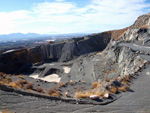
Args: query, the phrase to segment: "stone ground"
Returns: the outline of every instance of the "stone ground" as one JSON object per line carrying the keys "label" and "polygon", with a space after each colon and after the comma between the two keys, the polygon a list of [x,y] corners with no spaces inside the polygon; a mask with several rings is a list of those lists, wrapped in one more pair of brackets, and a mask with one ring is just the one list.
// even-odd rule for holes
{"label": "stone ground", "polygon": [[18,113],[42,113],[40,112],[49,113],[58,112],[63,113],[70,112],[74,113],[87,112],[99,112],[118,113],[150,113],[150,101],[149,97],[150,91],[150,69],[149,71],[150,67],[149,65],[141,74],[136,80],[135,78],[133,85],[131,85],[131,90],[132,88],[133,92],[125,92],[119,99],[114,102],[107,105],[92,105],[74,104],[66,103],[58,101],[53,101],[45,99],[41,99],[33,97],[28,96],[24,96],[13,93],[8,92],[0,91],[0,109],[1,111],[5,109],[9,110],[7,111],[12,111]]}
{"label": "stone ground", "polygon": [[[95,112],[100,113],[98,112],[113,113],[150,113],[150,98],[149,100],[150,92],[150,65],[148,65],[135,80],[134,80],[132,85],[131,86],[132,92],[127,92],[120,94],[122,96],[115,101],[107,105],[94,105],[74,104],[66,103],[58,101],[50,100],[46,99],[42,99],[34,97],[28,96],[23,96],[15,93],[9,92],[7,92],[0,90],[0,111],[5,110],[6,110],[18,113],[42,113],[40,112],[49,113],[64,113],[68,112],[77,113],[81,113],[85,112],[85,113],[89,112],[90,113]],[[129,46],[134,50],[135,48],[139,50],[140,51],[144,51],[142,50],[141,50],[140,46],[136,46],[130,45],[125,44],[124,46]],[[150,61],[150,56],[148,55],[143,54],[139,55],[141,56],[145,59]],[[149,50],[149,48],[145,48],[144,50]]]}

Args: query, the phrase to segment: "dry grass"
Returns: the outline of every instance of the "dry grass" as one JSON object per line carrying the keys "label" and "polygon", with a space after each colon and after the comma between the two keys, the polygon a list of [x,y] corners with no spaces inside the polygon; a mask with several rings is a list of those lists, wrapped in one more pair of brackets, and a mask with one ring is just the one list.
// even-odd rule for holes
{"label": "dry grass", "polygon": [[99,86],[99,82],[93,82],[91,88],[92,89],[94,89],[98,87]]}
{"label": "dry grass", "polygon": [[110,95],[111,92],[109,90],[105,90],[105,93],[108,93]]}
{"label": "dry grass", "polygon": [[131,77],[127,76],[123,78],[122,83],[128,84],[130,82],[130,78]]}
{"label": "dry grass", "polygon": [[59,91],[55,91],[57,90],[54,88],[52,90],[51,88],[48,92],[49,96],[55,96],[60,97],[61,95]]}
{"label": "dry grass", "polygon": [[118,89],[120,92],[124,92],[129,90],[130,88],[130,86],[126,85],[125,85],[121,87],[118,87]]}
{"label": "dry grass", "polygon": [[24,76],[22,75],[18,75],[18,78],[23,79],[24,79]]}
{"label": "dry grass", "polygon": [[27,81],[25,80],[19,80],[21,81],[18,81],[15,83],[19,86],[23,88],[26,83],[27,85]]}
{"label": "dry grass", "polygon": [[1,78],[5,78],[6,75],[2,72],[0,72],[0,76]]}
{"label": "dry grass", "polygon": [[110,82],[110,80],[111,79],[107,78],[106,77],[105,82]]}
{"label": "dry grass", "polygon": [[131,74],[128,76],[131,78],[136,78]]}
{"label": "dry grass", "polygon": [[77,87],[72,87],[76,90],[77,90]]}
{"label": "dry grass", "polygon": [[8,77],[3,73],[0,72],[0,84],[4,84],[3,85],[7,84],[12,81],[10,77],[6,78]]}
{"label": "dry grass", "polygon": [[27,80],[22,80],[21,79],[20,84],[27,84]]}
{"label": "dry grass", "polygon": [[84,88],[86,86],[82,85],[81,84],[80,88]]}
{"label": "dry grass", "polygon": [[111,33],[111,39],[118,40],[125,32],[126,31],[127,31],[129,27],[123,29],[110,31]]}
{"label": "dry grass", "polygon": [[72,81],[74,82],[75,85],[77,82],[77,80]]}
{"label": "dry grass", "polygon": [[9,79],[5,78],[6,79],[1,79],[0,82],[0,84],[7,85],[11,82]]}
{"label": "dry grass", "polygon": [[27,88],[28,92],[34,93],[36,92],[32,89],[28,89]]}
{"label": "dry grass", "polygon": [[52,83],[57,84],[57,82],[55,81]]}
{"label": "dry grass", "polygon": [[102,97],[104,94],[100,89],[95,91],[94,90],[93,95],[97,95],[98,97]]}
{"label": "dry grass", "polygon": [[20,88],[20,86],[16,84],[17,83],[13,81],[9,83],[8,86],[10,86],[14,88]]}
{"label": "dry grass", "polygon": [[11,77],[7,77],[7,81],[9,82],[13,82],[12,81]]}
{"label": "dry grass", "polygon": [[11,81],[13,80],[9,77],[6,78],[6,75],[5,77],[0,79],[0,84],[8,86],[15,88],[20,88],[20,86],[15,83],[17,82]]}
{"label": "dry grass", "polygon": [[99,90],[95,90],[94,92],[94,90],[80,91],[76,92],[75,94],[75,98],[88,98],[92,95],[97,95],[98,97],[102,97],[104,94],[100,89]]}
{"label": "dry grass", "polygon": [[117,87],[115,86],[110,86],[109,89],[112,93],[116,94],[117,92]]}
{"label": "dry grass", "polygon": [[73,85],[74,84],[73,81],[69,81],[68,84],[69,85]]}
{"label": "dry grass", "polygon": [[2,112],[0,110],[0,113],[10,113],[14,113],[16,112],[11,112],[6,109],[2,110]]}
{"label": "dry grass", "polygon": [[148,29],[150,26],[146,25],[142,25],[144,26],[141,26],[141,28],[146,29]]}
{"label": "dry grass", "polygon": [[80,91],[79,91],[75,93],[75,97],[78,98],[89,98],[90,95],[88,93]]}
{"label": "dry grass", "polygon": [[6,75],[7,74],[3,74],[5,73],[0,72],[0,84],[8,86],[15,88],[20,88],[20,86],[15,83],[17,82],[12,81],[11,77]]}
{"label": "dry grass", "polygon": [[37,92],[42,93],[43,93],[43,91],[42,87],[37,87],[36,90]]}
{"label": "dry grass", "polygon": [[25,86],[26,89],[33,89],[34,84],[32,82],[28,82]]}
{"label": "dry grass", "polygon": [[1,84],[15,88],[19,88],[19,89],[23,87],[23,83],[24,84],[28,82],[26,80],[22,80],[15,82],[14,80],[13,82],[10,76],[12,75],[8,75],[8,76],[5,74],[1,72],[0,73],[0,84]]}
{"label": "dry grass", "polygon": [[8,113],[8,110],[2,110],[4,111],[0,112],[1,113]]}
{"label": "dry grass", "polygon": [[127,84],[130,82],[128,81],[124,79],[123,78],[122,83]]}
{"label": "dry grass", "polygon": [[66,97],[71,98],[71,96],[69,92],[65,92],[63,93]]}
{"label": "dry grass", "polygon": [[80,82],[84,84],[85,82],[86,81],[82,81]]}
{"label": "dry grass", "polygon": [[65,87],[67,85],[64,83],[59,83],[59,84],[58,88]]}

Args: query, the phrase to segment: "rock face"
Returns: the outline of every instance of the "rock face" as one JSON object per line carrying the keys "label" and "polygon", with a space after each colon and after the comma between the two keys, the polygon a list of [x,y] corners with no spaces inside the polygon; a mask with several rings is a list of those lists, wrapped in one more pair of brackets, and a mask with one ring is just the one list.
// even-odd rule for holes
{"label": "rock face", "polygon": [[[111,39],[110,43],[109,43],[104,51],[98,53],[94,53],[84,57],[84,58],[77,59],[75,63],[74,63],[70,72],[71,78],[71,80],[83,80],[88,82],[91,83],[95,81],[101,82],[101,81],[106,79],[107,77],[111,80],[119,77],[120,80],[125,77],[129,75],[133,75],[134,74],[141,69],[142,66],[147,62],[148,62],[150,53],[150,23],[149,25],[150,19],[150,15],[142,15],[144,16],[140,16],[134,24],[126,29],[122,34],[116,35],[120,37],[119,38],[115,37]],[[121,30],[117,32],[121,32],[124,30]]]}
{"label": "rock face", "polygon": [[8,73],[14,73],[19,72],[19,69],[25,67],[23,66],[27,67],[33,63],[35,63],[43,61],[43,62],[48,61],[48,62],[55,61],[65,62],[73,59],[76,58],[81,55],[84,54],[97,51],[101,51],[105,49],[111,38],[111,33],[98,33],[100,34],[95,34],[79,38],[77,38],[65,41],[66,42],[60,42],[37,47],[32,48],[28,49],[17,50],[7,51],[1,54],[0,59],[0,71]]}
{"label": "rock face", "polygon": [[[109,67],[115,70],[116,69],[121,69],[122,64],[123,66],[122,60],[127,60],[127,62],[126,63],[130,61],[130,59],[133,60],[131,57],[137,56],[132,52],[134,51],[129,48],[129,46],[126,42],[134,43],[138,45],[149,45],[149,36],[150,30],[148,29],[150,25],[150,15],[149,14],[141,16],[140,16],[135,23],[131,26],[127,28],[119,30],[115,30],[96,34],[94,34],[82,37],[70,39],[63,42],[53,43],[54,44],[49,44],[28,49],[16,50],[7,51],[1,54],[0,57],[0,71],[7,73],[18,73],[22,71],[20,70],[29,70],[33,63],[43,62],[43,63],[47,62],[51,62],[55,61],[60,62],[66,62],[76,58],[84,54],[95,52],[103,51],[103,53],[99,59],[100,61],[101,59],[104,64],[106,64],[106,68],[108,68],[110,64],[110,62],[115,65],[119,65],[120,68],[113,67]],[[97,74],[101,74],[96,71],[93,76],[97,76]],[[98,69],[98,66],[93,66],[95,69]],[[129,59],[128,59],[124,58],[129,56]],[[131,44],[130,44],[130,46],[135,46]],[[128,65],[129,64],[124,64],[124,65]],[[78,67],[77,65],[74,67]],[[125,42],[124,44],[122,43]],[[99,64],[94,64],[97,65]]]}

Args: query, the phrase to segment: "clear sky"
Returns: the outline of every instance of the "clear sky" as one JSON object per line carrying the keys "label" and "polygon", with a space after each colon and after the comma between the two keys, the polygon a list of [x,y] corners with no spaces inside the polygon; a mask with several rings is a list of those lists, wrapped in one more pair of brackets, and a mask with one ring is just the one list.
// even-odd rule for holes
{"label": "clear sky", "polygon": [[150,12],[150,0],[0,0],[0,34],[19,33],[17,32],[24,33],[38,33],[42,34],[63,33],[90,33],[106,31],[107,30],[118,29],[126,27],[132,24],[136,19],[139,15],[144,14]]}

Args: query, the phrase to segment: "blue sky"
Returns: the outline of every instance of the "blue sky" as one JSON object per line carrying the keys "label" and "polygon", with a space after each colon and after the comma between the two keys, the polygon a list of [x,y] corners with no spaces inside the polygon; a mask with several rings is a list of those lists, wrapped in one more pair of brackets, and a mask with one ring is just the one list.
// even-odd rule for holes
{"label": "blue sky", "polygon": [[54,34],[60,33],[58,34],[65,33],[93,33],[105,31],[107,30],[118,29],[126,27],[130,25],[135,21],[138,16],[146,13],[150,12],[150,0],[1,0],[0,3],[0,34],[18,33],[18,32],[22,33],[26,33],[33,32],[31,33],[49,34],[56,33]]}

